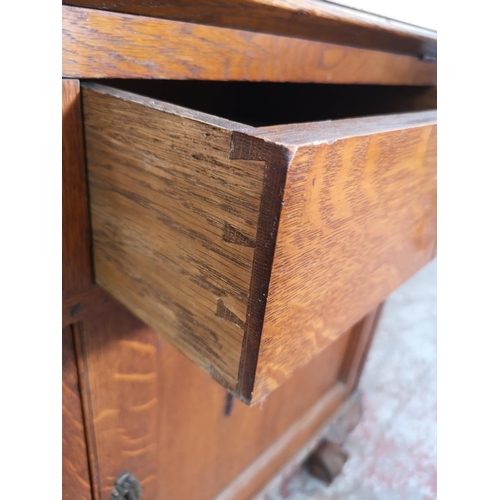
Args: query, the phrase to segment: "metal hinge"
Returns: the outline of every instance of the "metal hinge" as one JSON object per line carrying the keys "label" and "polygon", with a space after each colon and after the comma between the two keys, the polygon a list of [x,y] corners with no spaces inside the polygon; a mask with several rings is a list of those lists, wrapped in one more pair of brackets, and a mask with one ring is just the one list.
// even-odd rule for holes
{"label": "metal hinge", "polygon": [[142,491],[138,480],[128,472],[124,472],[116,479],[115,483],[115,487],[111,494],[111,500],[141,500]]}

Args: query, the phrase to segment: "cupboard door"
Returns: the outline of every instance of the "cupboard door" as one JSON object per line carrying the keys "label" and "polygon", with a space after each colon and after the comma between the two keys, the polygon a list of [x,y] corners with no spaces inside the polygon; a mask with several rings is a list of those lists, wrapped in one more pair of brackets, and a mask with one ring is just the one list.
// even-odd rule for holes
{"label": "cupboard door", "polygon": [[[306,366],[296,371],[292,377],[260,404],[249,407],[232,396],[172,346],[145,325],[117,302],[104,313],[86,321],[77,332],[83,355],[83,376],[89,416],[89,431],[93,436],[93,460],[97,465],[97,488],[103,498],[109,498],[117,476],[127,470],[139,479],[143,492],[143,500],[185,500],[207,500],[215,497],[265,453],[271,455],[257,473],[252,472],[246,488],[258,489],[316,432],[348,395],[352,387],[347,379],[345,362],[353,348],[351,330],[335,341]],[[273,448],[281,438],[281,444]]]}

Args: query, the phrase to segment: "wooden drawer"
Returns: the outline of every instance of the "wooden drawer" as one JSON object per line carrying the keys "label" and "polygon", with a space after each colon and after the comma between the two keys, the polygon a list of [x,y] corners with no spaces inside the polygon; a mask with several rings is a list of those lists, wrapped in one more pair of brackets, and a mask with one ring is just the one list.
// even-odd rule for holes
{"label": "wooden drawer", "polygon": [[92,83],[83,85],[83,106],[88,168],[95,279],[100,285],[245,403],[258,402],[387,297],[390,293],[432,258],[436,243],[436,112],[432,110],[382,116],[295,124],[254,127],[129,92]]}

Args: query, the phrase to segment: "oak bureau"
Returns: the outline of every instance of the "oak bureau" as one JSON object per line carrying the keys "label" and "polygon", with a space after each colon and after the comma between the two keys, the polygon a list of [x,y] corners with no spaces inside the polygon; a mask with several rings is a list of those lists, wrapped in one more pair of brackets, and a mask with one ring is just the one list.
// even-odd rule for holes
{"label": "oak bureau", "polygon": [[436,32],[319,0],[143,1],[73,0],[63,4],[63,137],[63,499],[189,500],[254,498],[295,455],[317,440],[356,387],[386,297],[436,255]]}

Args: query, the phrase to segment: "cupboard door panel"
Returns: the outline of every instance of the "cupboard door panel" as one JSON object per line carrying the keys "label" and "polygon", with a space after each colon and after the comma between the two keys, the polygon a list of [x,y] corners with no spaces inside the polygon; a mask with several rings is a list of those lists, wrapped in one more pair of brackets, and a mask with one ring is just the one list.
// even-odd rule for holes
{"label": "cupboard door panel", "polygon": [[[342,364],[350,338],[350,331],[331,345],[311,363],[299,370],[281,387],[260,404],[250,407],[237,400],[166,341],[142,323],[121,305],[116,304],[104,313],[85,323],[79,332],[84,360],[85,381],[91,430],[94,436],[96,462],[98,466],[98,488],[103,498],[109,498],[117,475],[128,470],[141,482],[144,500],[183,499],[202,500],[211,499],[228,485],[326,394],[338,387],[336,398],[330,402],[329,411],[316,419],[316,425],[326,419],[347,394],[341,379]],[[291,456],[302,444],[300,440],[286,447],[287,456]],[[273,467],[278,468],[285,458],[280,458]],[[271,474],[274,469],[270,467],[263,474]]]}

